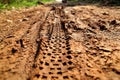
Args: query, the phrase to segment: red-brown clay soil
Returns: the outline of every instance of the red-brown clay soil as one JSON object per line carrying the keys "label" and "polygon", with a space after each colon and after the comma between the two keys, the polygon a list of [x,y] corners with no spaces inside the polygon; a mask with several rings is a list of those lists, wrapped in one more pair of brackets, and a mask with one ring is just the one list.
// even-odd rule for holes
{"label": "red-brown clay soil", "polygon": [[110,7],[101,7],[89,5],[63,6],[65,7],[57,6],[53,6],[41,6],[33,7],[25,9],[18,10],[2,11],[0,13],[0,80],[120,80],[120,8]]}

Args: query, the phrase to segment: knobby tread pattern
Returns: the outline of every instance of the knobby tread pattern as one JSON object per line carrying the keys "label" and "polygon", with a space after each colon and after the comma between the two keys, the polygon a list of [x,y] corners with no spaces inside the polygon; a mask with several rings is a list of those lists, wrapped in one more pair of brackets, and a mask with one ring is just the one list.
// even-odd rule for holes
{"label": "knobby tread pattern", "polygon": [[72,70],[75,66],[73,62],[72,63],[73,56],[72,58],[70,47],[68,38],[61,21],[61,14],[59,13],[62,13],[60,9],[61,8],[56,8],[55,10],[51,10],[47,19],[44,25],[43,24],[43,28],[41,32],[39,33],[42,34],[39,55],[36,57],[35,62],[33,66],[32,77],[31,79],[34,80],[73,80],[77,79],[76,76],[76,74],[72,73]]}

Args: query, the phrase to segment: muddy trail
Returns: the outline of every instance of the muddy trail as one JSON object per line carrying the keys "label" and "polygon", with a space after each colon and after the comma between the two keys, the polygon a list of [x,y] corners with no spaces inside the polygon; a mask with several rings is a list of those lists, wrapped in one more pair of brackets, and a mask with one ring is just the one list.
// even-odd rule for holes
{"label": "muddy trail", "polygon": [[[119,80],[120,78],[120,23],[120,19],[119,12],[120,14],[120,9],[112,8],[113,9],[107,8],[103,8],[92,6],[74,6],[48,5],[46,6],[40,6],[32,8],[19,11],[3,12],[0,14],[0,18],[2,16],[0,23],[0,76],[0,80]],[[15,14],[17,16],[11,16]]]}

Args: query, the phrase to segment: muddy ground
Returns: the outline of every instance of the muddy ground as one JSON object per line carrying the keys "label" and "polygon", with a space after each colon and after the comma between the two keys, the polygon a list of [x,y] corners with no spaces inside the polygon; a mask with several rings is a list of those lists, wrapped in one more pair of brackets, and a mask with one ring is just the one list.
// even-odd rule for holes
{"label": "muddy ground", "polygon": [[2,11],[0,13],[0,80],[120,80],[120,8],[112,7],[107,7],[91,5],[84,5],[66,6],[62,7],[61,5],[44,5],[28,8],[18,10]]}

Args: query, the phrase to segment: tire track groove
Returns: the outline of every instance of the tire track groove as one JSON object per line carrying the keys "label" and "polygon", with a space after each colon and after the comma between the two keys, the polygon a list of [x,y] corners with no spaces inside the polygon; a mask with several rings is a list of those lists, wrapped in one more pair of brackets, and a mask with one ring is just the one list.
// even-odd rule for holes
{"label": "tire track groove", "polygon": [[[53,9],[49,12],[48,16],[49,15],[45,20],[45,21],[41,26],[43,27],[39,30],[41,35],[40,37],[39,35],[39,40],[40,40],[38,44],[38,49],[36,53],[34,64],[31,77],[31,80],[65,80],[65,79],[69,80],[73,80],[73,74],[69,74],[70,70],[74,67],[73,62],[71,60],[72,58],[70,49],[69,40],[67,36],[67,33],[65,29],[65,23],[62,22],[61,14],[62,16],[63,14],[63,9],[58,7],[55,7],[55,9]],[[49,22],[49,26],[48,24]]]}

